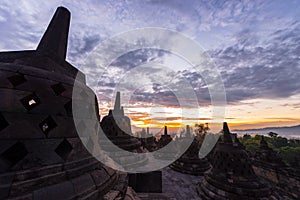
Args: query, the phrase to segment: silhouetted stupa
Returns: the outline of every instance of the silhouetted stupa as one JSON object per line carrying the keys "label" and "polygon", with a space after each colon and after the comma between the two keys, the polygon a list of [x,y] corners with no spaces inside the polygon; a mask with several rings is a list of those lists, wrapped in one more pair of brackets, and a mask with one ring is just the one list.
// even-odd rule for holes
{"label": "silhouetted stupa", "polygon": [[158,148],[161,148],[165,146],[171,142],[172,140],[171,134],[170,136],[168,133],[167,126],[164,126],[164,134],[162,135],[161,136],[159,140],[158,141]]}
{"label": "silhouetted stupa", "polygon": [[232,138],[228,127],[225,121],[223,128],[223,141],[221,142],[219,141],[216,146],[212,156],[212,170],[206,173],[205,174],[203,182],[199,184],[198,191],[199,194],[202,199],[249,199],[276,199],[272,194],[272,189],[270,185],[254,174],[247,152],[241,148],[237,145],[233,145]]}
{"label": "silhouetted stupa", "polygon": [[158,150],[165,147],[165,146],[170,145],[170,148],[166,151],[161,152],[157,151],[154,154],[155,157],[159,159],[166,160],[170,160],[174,159],[179,152],[177,152],[177,149],[173,141],[172,143],[172,139],[171,135],[168,134],[168,131],[167,126],[164,126],[164,134],[162,135],[161,136],[157,143],[157,150]]}
{"label": "silhouetted stupa", "polygon": [[[201,175],[210,168],[210,165],[207,159],[208,158],[204,158],[200,159],[198,154],[201,146],[200,142],[195,136],[192,143],[190,146],[184,154],[178,159],[173,163],[169,166],[173,169],[182,173],[190,174],[195,175]],[[189,124],[186,127],[186,137],[194,137],[192,136],[191,136]],[[180,140],[184,140],[186,138],[180,138]]]}
{"label": "silhouetted stupa", "polygon": [[269,181],[278,192],[282,199],[299,199],[300,195],[300,190],[299,192],[300,184],[300,180],[299,173],[294,173],[295,171],[290,169],[286,165],[272,148],[269,147],[267,142],[262,135],[259,148],[256,152],[253,159],[253,168],[256,174],[264,178]]}
{"label": "silhouetted stupa", "polygon": [[[103,117],[100,124],[103,131],[110,141],[120,148],[131,152],[138,153],[143,153],[147,151],[142,148],[141,141],[137,138],[132,135],[131,128],[130,118],[124,115],[124,111],[121,105],[120,92],[117,92],[116,98],[113,110],[109,110],[109,114]],[[125,163],[133,167],[140,165],[148,161],[146,157],[141,154],[136,160],[131,160],[131,157],[126,158],[122,156],[122,153],[116,152],[110,152],[114,157],[118,157],[120,155],[117,161],[120,165]],[[109,145],[104,142],[100,139],[100,143],[103,149],[110,148]],[[131,162],[126,162],[129,161]]]}
{"label": "silhouetted stupa", "polygon": [[287,166],[285,164],[273,149],[269,147],[266,141],[262,135],[259,148],[256,152],[254,156],[254,164],[262,167],[275,169],[277,170],[281,170]]}
{"label": "silhouetted stupa", "polygon": [[[131,125],[130,118],[124,115],[124,110],[121,106],[120,92],[117,92],[115,101],[114,108],[113,110],[109,110],[109,114],[108,115],[103,117],[101,121],[101,125],[102,129],[107,136],[110,137],[119,136],[117,137],[126,136],[130,136],[131,132]],[[140,145],[140,143],[137,144]]]}
{"label": "silhouetted stupa", "polygon": [[[83,92],[80,100],[84,102],[87,97],[95,98],[95,94],[86,86],[84,74],[65,61],[70,20],[70,13],[66,8],[58,7],[49,25],[36,50],[9,52],[0,52],[0,91],[1,95],[0,114],[0,199],[94,199],[107,199],[124,198],[127,188],[126,174],[121,174],[103,165],[91,156],[85,148],[77,134],[72,115],[72,91],[76,75],[81,76],[80,80]],[[86,106],[98,112],[97,105],[86,102]],[[93,119],[95,125],[99,123],[98,119]]]}
{"label": "silhouetted stupa", "polygon": [[150,152],[152,152],[156,150],[157,148],[157,143],[156,138],[152,135],[150,135],[149,131],[149,127],[147,127],[147,133],[144,128],[143,130],[142,128],[142,139],[141,137],[142,146]]}
{"label": "silhouetted stupa", "polygon": [[233,145],[235,146],[239,146],[241,149],[246,150],[246,148],[240,141],[237,136],[237,134],[232,134],[233,136]]}

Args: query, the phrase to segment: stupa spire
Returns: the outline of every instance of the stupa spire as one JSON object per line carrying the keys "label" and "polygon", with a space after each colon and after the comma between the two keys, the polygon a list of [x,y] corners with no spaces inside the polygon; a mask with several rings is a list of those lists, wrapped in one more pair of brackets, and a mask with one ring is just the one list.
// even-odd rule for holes
{"label": "stupa spire", "polygon": [[191,136],[190,127],[189,125],[186,125],[186,136],[189,137]]}
{"label": "stupa spire", "polygon": [[120,110],[121,108],[121,107],[120,92],[118,91],[116,95],[116,97],[114,107],[114,111]]}
{"label": "stupa spire", "polygon": [[232,143],[232,139],[230,133],[227,123],[228,122],[224,122],[223,125],[223,132],[224,140],[223,138],[224,143]]}
{"label": "stupa spire", "polygon": [[38,53],[54,53],[65,61],[67,49],[68,37],[70,22],[70,13],[66,8],[62,7],[58,7],[45,33],[39,43],[37,49],[36,49]]}
{"label": "stupa spire", "polygon": [[165,126],[164,129],[164,135],[168,135],[167,126]]}

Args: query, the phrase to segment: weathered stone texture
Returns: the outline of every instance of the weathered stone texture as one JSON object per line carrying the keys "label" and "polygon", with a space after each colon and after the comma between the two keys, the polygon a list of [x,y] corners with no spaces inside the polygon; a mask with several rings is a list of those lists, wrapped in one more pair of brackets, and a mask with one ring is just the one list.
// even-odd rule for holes
{"label": "weathered stone texture", "polygon": [[[124,198],[127,188],[127,176],[104,166],[89,154],[77,133],[72,115],[72,101],[80,101],[86,104],[84,117],[86,122],[79,124],[79,128],[96,135],[99,116],[93,116],[88,113],[98,113],[98,105],[96,105],[95,96],[91,89],[86,86],[84,74],[70,64],[65,61],[70,14],[66,8],[59,7],[56,12],[50,24],[37,49],[32,51],[12,52],[0,52],[0,93],[1,97],[0,110],[0,199],[99,199],[111,190],[116,191],[120,194],[117,198]],[[83,92],[76,99],[72,98],[72,89],[77,75],[78,86]],[[92,145],[90,138],[83,138]]]}

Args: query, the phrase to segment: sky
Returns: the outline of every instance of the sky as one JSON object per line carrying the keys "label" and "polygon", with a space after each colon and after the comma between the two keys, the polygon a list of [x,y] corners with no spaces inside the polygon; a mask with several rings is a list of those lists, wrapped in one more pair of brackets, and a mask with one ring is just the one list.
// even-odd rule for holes
{"label": "sky", "polygon": [[[134,80],[136,85],[128,102],[124,105],[126,114],[130,117],[134,126],[139,128],[146,127],[161,127],[165,124],[172,128],[187,124],[211,122],[212,116],[212,105],[209,91],[204,78],[189,62],[173,52],[153,48],[130,51],[113,60],[105,72],[101,71],[91,61],[97,61],[99,54],[99,46],[113,36],[129,31],[147,27],[161,28],[177,32],[195,41],[207,54],[213,61],[221,77],[226,93],[226,103],[225,121],[229,122],[232,129],[238,129],[259,128],[271,126],[290,126],[300,124],[300,2],[296,0],[251,0],[228,1],[216,0],[130,0],[118,1],[114,0],[100,1],[25,1],[5,0],[0,3],[0,51],[7,51],[29,49],[35,49],[53,14],[58,6],[63,6],[71,10],[71,22],[67,60],[86,74],[88,83],[97,94],[101,116],[106,115],[112,106],[117,85],[128,75],[140,70],[139,77]],[[165,81],[173,82],[174,86],[184,90],[179,83],[183,80],[187,80],[196,95],[196,99],[187,99],[192,106],[181,106],[180,100]],[[121,47],[117,42],[106,49],[105,54],[110,55]],[[145,68],[141,70],[140,66],[151,66],[150,71]],[[191,109],[196,107],[197,115],[193,115]],[[141,38],[139,42],[146,43],[148,38]]]}

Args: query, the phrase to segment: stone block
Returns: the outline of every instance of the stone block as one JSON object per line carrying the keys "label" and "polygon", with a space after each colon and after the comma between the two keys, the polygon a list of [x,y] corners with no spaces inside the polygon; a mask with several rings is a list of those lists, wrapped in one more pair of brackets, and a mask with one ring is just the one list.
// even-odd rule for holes
{"label": "stone block", "polygon": [[93,171],[90,173],[97,187],[102,187],[100,186],[106,183],[104,182],[107,182],[110,177],[104,169],[98,169],[94,171]]}
{"label": "stone block", "polygon": [[13,92],[9,89],[4,88],[0,88],[0,92],[1,100],[0,108],[1,112],[22,112],[27,111],[21,103],[20,100],[21,99],[25,96],[30,94],[30,92],[26,91],[13,90]]}
{"label": "stone block", "polygon": [[155,171],[146,173],[129,174],[129,186],[130,186],[137,192],[147,193],[145,192],[153,193],[161,193],[162,191],[162,172],[160,171]]}
{"label": "stone block", "polygon": [[44,138],[46,137],[44,133],[41,130],[39,126],[40,120],[47,116],[43,115],[34,115],[23,113],[10,113],[2,112],[3,115],[9,124],[6,128],[1,131],[0,135],[0,139],[8,139],[12,138],[16,139],[21,138],[19,139],[26,138],[32,138],[30,139],[39,138]]}
{"label": "stone block", "polygon": [[75,197],[75,193],[73,184],[69,181],[66,181],[64,182],[46,187],[36,190],[33,193],[33,199],[54,200],[52,199],[71,199]]}
{"label": "stone block", "polygon": [[82,175],[71,180],[72,184],[73,184],[74,190],[77,195],[80,195],[88,193],[96,189],[96,185],[95,185],[93,180],[89,173],[85,173],[87,174]]}
{"label": "stone block", "polygon": [[0,177],[0,199],[5,199],[9,194],[12,182],[14,177],[14,173],[7,173],[5,174],[1,174]]}
{"label": "stone block", "polygon": [[18,165],[22,165],[22,169],[40,166],[50,165],[63,162],[62,161],[62,159],[56,154],[55,149],[59,144],[61,141],[61,139],[39,139],[35,140],[24,140],[24,143],[29,153],[29,155]]}

